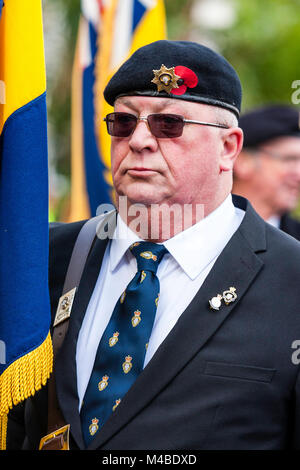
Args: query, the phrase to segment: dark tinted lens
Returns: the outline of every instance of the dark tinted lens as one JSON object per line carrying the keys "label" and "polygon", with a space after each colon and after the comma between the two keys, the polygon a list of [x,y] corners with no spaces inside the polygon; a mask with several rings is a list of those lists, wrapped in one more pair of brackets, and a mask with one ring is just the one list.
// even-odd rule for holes
{"label": "dark tinted lens", "polygon": [[109,134],[113,136],[120,137],[127,137],[134,131],[137,122],[137,118],[132,114],[126,113],[116,112],[118,113],[111,113],[106,116],[107,129]]}
{"label": "dark tinted lens", "polygon": [[184,123],[183,119],[181,116],[173,114],[153,114],[148,116],[148,120],[149,124],[152,134],[159,138],[173,138],[181,136],[182,134]]}

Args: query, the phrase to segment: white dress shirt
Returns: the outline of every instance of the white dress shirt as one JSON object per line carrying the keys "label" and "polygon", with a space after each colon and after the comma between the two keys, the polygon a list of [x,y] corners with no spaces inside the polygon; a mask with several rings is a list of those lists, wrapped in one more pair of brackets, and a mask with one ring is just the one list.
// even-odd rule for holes
{"label": "white dress shirt", "polygon": [[280,228],[280,223],[281,221],[279,216],[275,215],[273,216],[271,216],[268,220],[267,218],[267,222],[277,228]]}
{"label": "white dress shirt", "polygon": [[[246,212],[233,206],[231,194],[217,209],[193,226],[171,238],[163,243],[168,252],[163,258],[159,265],[157,273],[160,283],[160,297],[152,331],[145,358],[144,368],[194,297],[223,249],[239,226]],[[127,238],[113,238],[107,245],[100,272],[79,333],[76,356],[77,370],[77,381],[80,406],[91,374],[99,342],[108,323],[117,301],[124,290],[136,273],[136,260],[133,254],[128,249],[132,243],[140,240],[136,234],[126,227]],[[117,221],[117,230],[124,229],[125,224],[119,215]]]}

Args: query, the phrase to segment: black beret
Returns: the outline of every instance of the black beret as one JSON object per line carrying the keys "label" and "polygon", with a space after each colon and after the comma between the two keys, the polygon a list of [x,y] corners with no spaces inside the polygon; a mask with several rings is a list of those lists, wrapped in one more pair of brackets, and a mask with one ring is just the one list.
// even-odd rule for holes
{"label": "black beret", "polygon": [[244,114],[240,117],[239,124],[244,133],[244,147],[254,147],[262,143],[277,137],[286,136],[300,136],[299,110],[287,105],[275,104],[258,108]]}
{"label": "black beret", "polygon": [[238,75],[225,58],[212,50],[195,42],[161,40],[149,44],[140,48],[121,66],[108,83],[104,91],[104,98],[112,106],[117,97],[132,95],[159,97],[169,97],[208,104],[228,109],[238,116],[240,111],[242,90]]}

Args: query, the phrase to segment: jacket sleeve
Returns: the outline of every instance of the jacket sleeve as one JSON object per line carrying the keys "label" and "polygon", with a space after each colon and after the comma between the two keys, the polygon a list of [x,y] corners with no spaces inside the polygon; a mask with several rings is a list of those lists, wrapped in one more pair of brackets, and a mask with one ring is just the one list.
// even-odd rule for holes
{"label": "jacket sleeve", "polygon": [[24,402],[16,406],[9,412],[8,417],[7,435],[6,450],[22,450],[25,439],[25,433],[24,410]]}
{"label": "jacket sleeve", "polygon": [[292,448],[295,450],[300,450],[300,366],[298,369],[297,381],[296,379],[295,389],[294,404],[295,404],[293,412],[294,421],[293,440]]}

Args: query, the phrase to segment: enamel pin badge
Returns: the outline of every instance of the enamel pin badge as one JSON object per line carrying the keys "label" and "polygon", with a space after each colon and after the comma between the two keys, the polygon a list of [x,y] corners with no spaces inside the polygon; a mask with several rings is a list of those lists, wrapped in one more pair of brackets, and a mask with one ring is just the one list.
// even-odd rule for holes
{"label": "enamel pin badge", "polygon": [[60,297],[58,306],[53,326],[55,327],[56,326],[64,321],[70,317],[74,298],[75,297],[76,287],[71,290],[62,296]]}
{"label": "enamel pin badge", "polygon": [[219,310],[222,305],[222,300],[224,300],[225,304],[228,305],[233,302],[237,299],[236,288],[234,287],[230,287],[229,289],[224,291],[222,295],[220,294],[211,298],[209,301],[210,308],[214,310]]}

